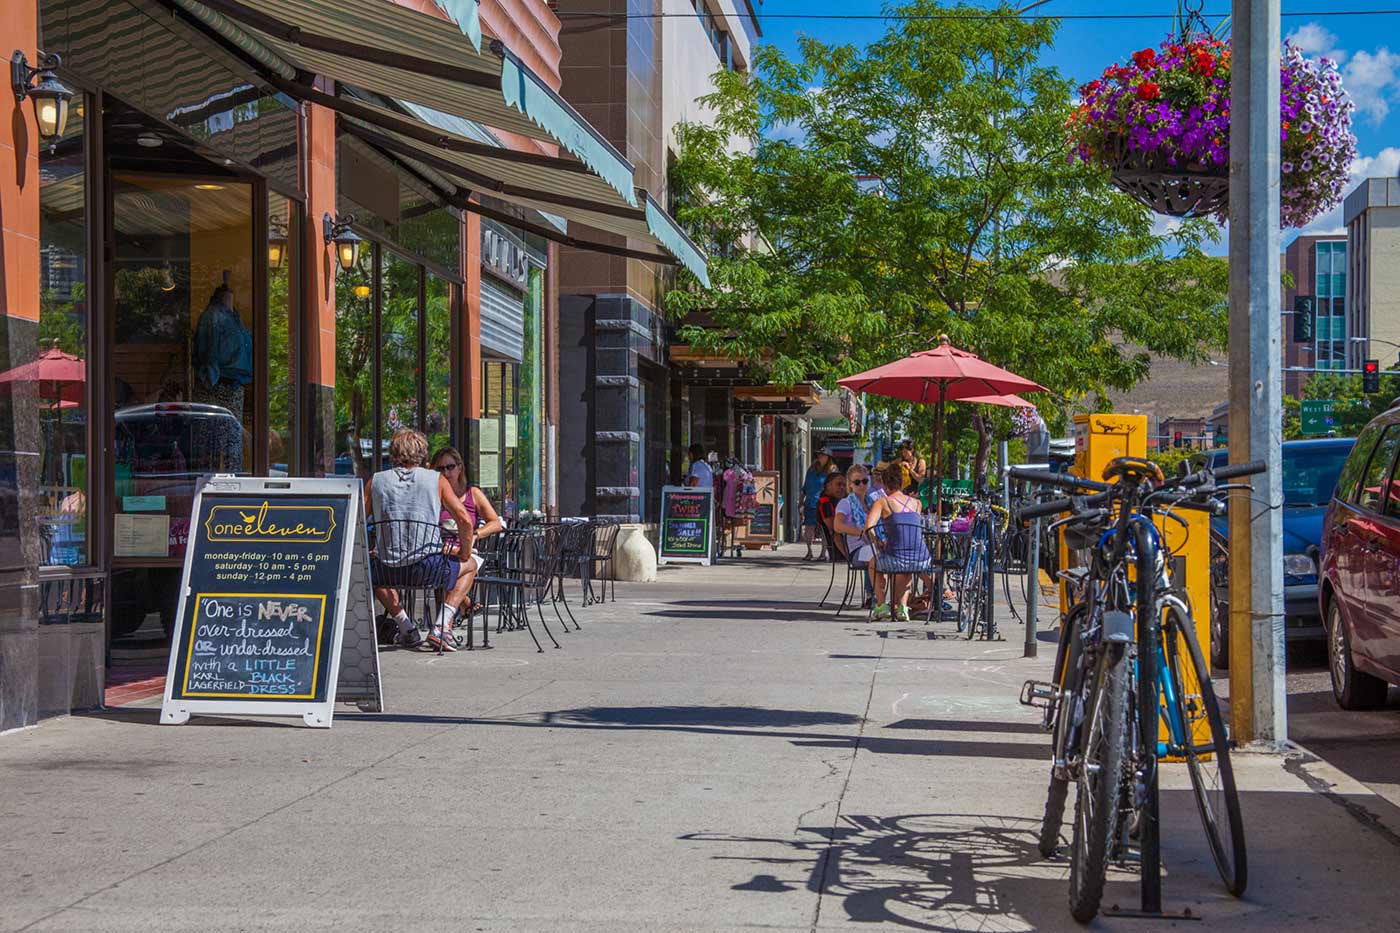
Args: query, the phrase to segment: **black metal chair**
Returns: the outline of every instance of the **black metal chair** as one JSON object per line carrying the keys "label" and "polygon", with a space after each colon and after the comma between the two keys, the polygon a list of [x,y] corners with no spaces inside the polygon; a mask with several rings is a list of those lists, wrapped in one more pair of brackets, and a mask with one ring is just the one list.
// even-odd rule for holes
{"label": "black metal chair", "polygon": [[[893,601],[895,576],[911,575],[910,590],[911,597],[918,576],[932,572],[933,564],[924,536],[924,529],[919,525],[884,522],[882,540],[876,527],[867,530],[864,535],[866,541],[876,551],[875,572],[886,579],[886,599],[893,615],[895,605]],[[875,604],[873,599],[868,619],[873,619]]]}
{"label": "black metal chair", "polygon": [[[546,562],[542,557],[540,543],[543,536],[532,530],[508,529],[480,541],[484,564],[475,581],[483,588],[483,647],[489,647],[485,634],[493,602],[498,607],[497,633],[524,628],[529,632],[539,651],[543,650],[529,620],[529,602],[536,598],[539,588],[550,584]],[[556,648],[560,646],[545,624],[545,631]]]}
{"label": "black metal chair", "polygon": [[[620,527],[616,522],[595,519],[589,523],[592,531],[591,546],[587,557],[581,565],[585,570],[584,583],[585,596],[583,604],[586,606],[607,601],[609,578],[614,576],[612,572],[613,555]],[[592,582],[596,575],[601,579],[598,595],[594,593]],[[612,578],[612,601],[616,600],[616,580]]]}
{"label": "black metal chair", "polygon": [[818,608],[823,608],[834,586],[838,566],[844,566],[846,570],[846,578],[844,591],[836,611],[838,617],[846,609],[853,605],[852,598],[857,591],[864,595],[865,562],[853,563],[838,545],[841,533],[832,531],[824,522],[818,521],[818,529],[825,542],[831,570],[831,577],[827,590],[819,603]]}
{"label": "black metal chair", "polygon": [[[387,519],[367,524],[370,546],[370,569],[372,586],[395,589],[404,609],[425,635],[432,634],[444,599],[445,580],[437,570],[427,574],[419,565],[433,556],[447,556],[443,533],[439,523],[400,519]],[[385,563],[378,552],[381,545],[388,539],[395,541],[401,554],[410,559],[393,564]]]}

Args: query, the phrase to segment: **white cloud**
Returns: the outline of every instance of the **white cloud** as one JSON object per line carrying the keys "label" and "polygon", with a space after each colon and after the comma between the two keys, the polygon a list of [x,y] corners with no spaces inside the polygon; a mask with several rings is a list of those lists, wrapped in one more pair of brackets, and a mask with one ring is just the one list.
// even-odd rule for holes
{"label": "white cloud", "polygon": [[1308,56],[1324,56],[1338,62],[1344,61],[1349,53],[1337,48],[1337,36],[1318,22],[1308,22],[1296,28],[1287,35],[1286,40]]}
{"label": "white cloud", "polygon": [[1386,47],[1380,47],[1375,52],[1359,51],[1352,56],[1343,69],[1343,85],[1360,111],[1376,123],[1383,121],[1389,113],[1390,100],[1400,95],[1400,54],[1393,53]]}
{"label": "white cloud", "polygon": [[[1374,177],[1394,177],[1400,174],[1400,147],[1386,147],[1374,156],[1359,156],[1349,165],[1349,177],[1345,190],[1348,195],[1364,179]],[[1299,231],[1300,235],[1337,236],[1346,234],[1343,222],[1343,205],[1340,204],[1331,210],[1319,216]]]}

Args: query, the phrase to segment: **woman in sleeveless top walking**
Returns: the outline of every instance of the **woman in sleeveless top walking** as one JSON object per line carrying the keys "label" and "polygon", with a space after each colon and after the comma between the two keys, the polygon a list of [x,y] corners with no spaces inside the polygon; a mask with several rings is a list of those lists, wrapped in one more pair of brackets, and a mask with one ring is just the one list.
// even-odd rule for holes
{"label": "woman in sleeveless top walking", "polygon": [[[886,467],[881,476],[887,494],[871,506],[863,526],[868,533],[883,524],[884,540],[877,543],[876,572],[893,576],[893,590],[890,597],[894,618],[898,621],[909,621],[908,605],[913,575],[930,572],[931,560],[923,535],[922,507],[920,501],[904,492],[904,470],[897,462]],[[876,607],[876,618],[882,617],[884,606]]]}

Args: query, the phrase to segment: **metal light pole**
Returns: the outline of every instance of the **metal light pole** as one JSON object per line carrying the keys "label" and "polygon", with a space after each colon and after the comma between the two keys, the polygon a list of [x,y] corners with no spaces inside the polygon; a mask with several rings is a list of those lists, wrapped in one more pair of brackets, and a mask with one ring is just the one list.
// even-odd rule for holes
{"label": "metal light pole", "polygon": [[1280,0],[1233,0],[1230,157],[1230,310],[1229,343],[1231,374],[1229,421],[1231,462],[1266,461],[1267,473],[1253,477],[1254,495],[1233,494],[1230,504],[1229,598],[1230,612],[1230,698],[1232,734],[1241,742],[1281,743],[1287,739],[1282,557],[1281,410],[1280,206]]}

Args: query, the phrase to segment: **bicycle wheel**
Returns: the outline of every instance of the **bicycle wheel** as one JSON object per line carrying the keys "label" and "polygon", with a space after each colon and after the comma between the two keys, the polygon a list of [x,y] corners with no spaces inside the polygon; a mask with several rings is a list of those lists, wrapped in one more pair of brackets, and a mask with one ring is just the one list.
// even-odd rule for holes
{"label": "bicycle wheel", "polygon": [[974,611],[973,602],[975,594],[972,582],[975,575],[976,559],[976,548],[971,546],[958,573],[957,590],[958,603],[957,608],[957,631],[963,634],[969,627],[969,621],[973,616]]}
{"label": "bicycle wheel", "polygon": [[[1247,886],[1247,857],[1242,816],[1230,759],[1227,733],[1191,620],[1174,607],[1168,611],[1166,657],[1167,668],[1177,696],[1177,715],[1188,737],[1184,752],[1202,824],[1220,875],[1228,891],[1236,897],[1242,896]],[[1184,658],[1180,649],[1182,641],[1188,649]]]}
{"label": "bicycle wheel", "polygon": [[1122,646],[1106,646],[1096,675],[1097,687],[1092,693],[1084,733],[1084,752],[1078,775],[1075,820],[1070,869],[1070,911],[1078,922],[1087,923],[1096,916],[1101,902],[1106,875],[1109,847],[1117,837],[1120,817],[1126,739],[1129,726],[1129,664]]}
{"label": "bicycle wheel", "polygon": [[[1063,756],[1066,760],[1076,753],[1070,732],[1080,715],[1086,694],[1093,690],[1084,690],[1079,669],[1081,652],[1076,634],[1080,620],[1088,608],[1081,603],[1073,607],[1063,621],[1052,678],[1059,695],[1055,702],[1052,758],[1057,759]],[[1053,760],[1052,771],[1038,843],[1042,858],[1052,858],[1058,850],[1060,833],[1069,784],[1068,779],[1055,773]]]}
{"label": "bicycle wheel", "polygon": [[[969,558],[964,570],[963,593],[967,602],[960,604],[960,621],[965,621],[964,635],[971,641],[985,624],[985,594],[984,587],[986,552],[984,543],[979,541],[970,545]],[[961,612],[965,607],[966,613]]]}

